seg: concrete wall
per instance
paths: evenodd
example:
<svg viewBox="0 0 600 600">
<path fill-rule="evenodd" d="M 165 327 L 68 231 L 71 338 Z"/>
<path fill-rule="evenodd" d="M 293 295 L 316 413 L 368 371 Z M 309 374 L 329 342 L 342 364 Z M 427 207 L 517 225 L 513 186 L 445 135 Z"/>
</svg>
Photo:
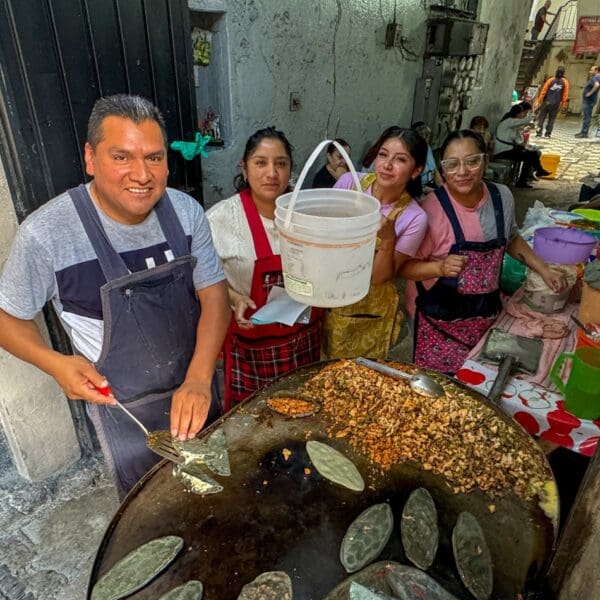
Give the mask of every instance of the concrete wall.
<svg viewBox="0 0 600 600">
<path fill-rule="evenodd" d="M 578 0 L 577 3 L 578 12 L 578 16 L 595 16 L 600 15 L 600 5 L 597 0 Z"/>
<path fill-rule="evenodd" d="M 479 20 L 489 24 L 486 52 L 483 58 L 482 74 L 477 88 L 472 92 L 473 102 L 470 110 L 465 112 L 463 123 L 467 126 L 473 116 L 480 115 L 486 116 L 493 130 L 503 115 L 511 107 L 511 94 L 515 85 L 526 26 L 531 3 L 520 0 L 506 0 L 499 2 L 484 0 L 481 4 Z"/>
<path fill-rule="evenodd" d="M 354 158 L 359 158 L 369 143 L 386 127 L 393 124 L 409 125 L 412 111 L 414 83 L 421 70 L 421 60 L 403 60 L 398 49 L 384 49 L 385 26 L 393 17 L 394 1 L 388 0 L 375 4 L 366 0 L 327 0 L 317 3 L 288 0 L 238 0 L 225 2 L 190 0 L 191 9 L 224 10 L 229 42 L 231 83 L 230 87 L 233 133 L 225 148 L 214 151 L 203 161 L 204 197 L 207 206 L 233 193 L 232 183 L 247 137 L 257 129 L 273 124 L 283 130 L 295 148 L 295 174 L 299 173 L 302 164 L 314 146 L 328 135 L 343 137 L 351 144 Z M 422 0 L 397 2 L 397 18 L 411 47 L 421 57 L 424 46 L 425 20 Z M 300 108 L 296 111 L 289 111 L 289 92 L 298 93 Z"/>
<path fill-rule="evenodd" d="M 425 37 L 426 3 L 420 0 L 398 2 L 396 16 L 411 49 L 418 55 L 418 59 L 403 58 L 398 49 L 385 49 L 384 42 L 386 24 L 393 19 L 394 0 L 375 3 L 365 0 L 326 0 L 318 3 L 298 2 L 290 0 L 251 0 L 222 2 L 218 0 L 188 0 L 191 10 L 224 11 L 229 53 L 232 136 L 223 149 L 213 150 L 203 162 L 204 198 L 207 207 L 233 193 L 232 183 L 247 137 L 258 128 L 274 124 L 285 132 L 295 148 L 295 174 L 297 174 L 311 150 L 320 140 L 337 135 L 346 139 L 352 146 L 353 158 L 357 163 L 368 146 L 384 128 L 392 124 L 410 125 L 415 82 L 421 72 Z M 531 2 L 520 0 L 482 0 L 480 21 L 491 23 L 481 88 L 474 92 L 473 108 L 465 122 L 474 114 L 485 114 L 495 123 L 509 106 Z M 289 111 L 289 92 L 297 92 L 300 102 L 300 110 Z"/>
<path fill-rule="evenodd" d="M 0 349 L 0 421 L 9 444 L 14 462 L 20 474 L 31 481 L 40 480 L 66 467 L 79 457 L 80 453 L 73 423 L 66 398 L 54 380 L 35 368 L 17 359 Z M 0 161 L 0 271 L 4 263 L 11 243 L 17 228 L 17 221 L 3 166 Z M 46 337 L 47 332 L 43 319 L 38 319 L 38 325 Z"/>
</svg>

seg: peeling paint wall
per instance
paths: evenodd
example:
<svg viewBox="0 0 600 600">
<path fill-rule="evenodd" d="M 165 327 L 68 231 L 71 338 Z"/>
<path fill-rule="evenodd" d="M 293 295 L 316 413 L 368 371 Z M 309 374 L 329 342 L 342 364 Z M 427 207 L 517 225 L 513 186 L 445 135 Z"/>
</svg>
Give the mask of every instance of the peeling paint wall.
<svg viewBox="0 0 600 600">
<path fill-rule="evenodd" d="M 207 207 L 233 193 L 232 182 L 248 136 L 261 127 L 275 125 L 284 131 L 295 148 L 295 175 L 299 172 L 310 152 L 320 140 L 337 135 L 351 143 L 354 158 L 357 163 L 368 146 L 384 128 L 392 124 L 410 126 L 416 78 L 420 77 L 425 40 L 428 0 L 401 1 L 329 0 L 313 3 L 284 0 L 188 0 L 191 10 L 224 11 L 229 50 L 232 137 L 223 149 L 213 150 L 203 162 L 204 198 Z M 495 124 L 509 106 L 531 4 L 531 0 L 482 0 L 479 20 L 490 24 L 482 88 L 474 92 L 473 108 L 462 122 L 466 124 L 472 115 L 485 114 Z M 393 18 L 396 3 L 396 16 L 410 47 L 418 56 L 417 60 L 404 59 L 397 48 L 385 49 L 384 44 L 386 26 Z M 298 93 L 300 110 L 289 111 L 289 92 Z"/>
<path fill-rule="evenodd" d="M 463 123 L 468 125 L 474 115 L 484 115 L 490 122 L 491 128 L 494 129 L 504 113 L 508 111 L 511 105 L 511 94 L 515 84 L 531 3 L 530 1 L 516 0 L 506 0 L 499 2 L 489 0 L 481 3 L 479 20 L 489 24 L 489 28 L 485 55 L 483 62 L 483 75 L 480 86 L 472 92 L 473 101 L 470 110 L 465 112 Z"/>
<path fill-rule="evenodd" d="M 295 174 L 299 173 L 302 164 L 314 146 L 326 136 L 340 135 L 351 144 L 354 158 L 358 158 L 385 127 L 393 124 L 410 125 L 415 80 L 420 75 L 425 33 L 425 13 L 423 0 L 397 2 L 396 16 L 410 47 L 418 56 L 417 60 L 404 60 L 397 48 L 385 49 L 384 42 L 386 25 L 393 19 L 394 1 L 330 0 L 314 3 L 285 0 L 236 0 L 221 4 L 226 16 L 230 53 L 231 95 L 233 139 L 227 141 L 227 148 L 214 151 L 203 161 L 204 197 L 207 206 L 233 193 L 232 182 L 248 136 L 261 127 L 275 125 L 284 131 L 295 148 Z M 219 2 L 189 1 L 191 9 L 215 10 L 219 8 Z M 300 102 L 300 110 L 289 111 L 289 92 L 297 92 Z M 220 196 L 214 188 L 223 188 Z"/>
<path fill-rule="evenodd" d="M 81 455 L 66 397 L 54 380 L 39 370 L 0 349 L 0 424 L 6 436 L 16 468 L 22 476 L 32 481 L 41 480 L 67 467 Z M 2 162 L 0 162 L 0 271 L 5 261 L 17 228 L 17 218 Z M 47 329 L 41 316 L 35 321 L 48 342 Z"/>
</svg>

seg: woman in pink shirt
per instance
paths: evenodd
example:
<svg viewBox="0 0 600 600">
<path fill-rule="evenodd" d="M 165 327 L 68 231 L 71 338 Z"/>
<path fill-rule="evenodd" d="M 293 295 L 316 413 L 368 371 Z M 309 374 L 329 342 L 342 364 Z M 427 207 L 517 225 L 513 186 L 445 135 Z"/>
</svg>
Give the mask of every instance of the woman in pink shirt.
<svg viewBox="0 0 600 600">
<path fill-rule="evenodd" d="M 378 235 L 378 244 L 374 260 L 370 292 L 366 298 L 350 306 L 328 311 L 325 321 L 325 334 L 324 353 L 327 358 L 353 357 L 362 355 L 377 358 L 384 358 L 397 337 L 401 321 L 398 317 L 399 297 L 393 281 L 402 265 L 416 254 L 427 229 L 427 216 L 414 199 L 422 193 L 420 177 L 426 161 L 427 145 L 424 139 L 413 130 L 394 126 L 385 130 L 367 153 L 374 163 L 374 173 L 360 173 L 361 189 L 379 200 L 382 222 Z M 352 175 L 348 173 L 339 177 L 334 188 L 354 189 Z"/>
<path fill-rule="evenodd" d="M 537 272 L 551 289 L 559 291 L 565 284 L 561 276 L 536 255 L 518 233 L 514 218 L 514 201 L 510 190 L 505 186 L 483 181 L 487 160 L 486 145 L 480 134 L 469 130 L 451 132 L 441 147 L 441 170 L 445 184 L 426 197 L 422 205 L 429 218 L 429 229 L 415 258 L 404 264 L 400 274 L 410 280 L 407 292 L 408 307 L 415 313 L 414 363 L 452 375 L 458 370 L 471 350 L 491 325 L 501 309 L 499 278 L 505 249 L 513 257 Z"/>
</svg>

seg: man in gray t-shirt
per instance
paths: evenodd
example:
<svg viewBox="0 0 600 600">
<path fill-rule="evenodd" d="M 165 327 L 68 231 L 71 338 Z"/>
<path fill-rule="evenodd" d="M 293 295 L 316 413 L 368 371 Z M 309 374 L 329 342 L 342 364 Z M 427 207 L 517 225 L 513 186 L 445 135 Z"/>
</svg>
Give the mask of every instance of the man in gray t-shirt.
<svg viewBox="0 0 600 600">
<path fill-rule="evenodd" d="M 211 237 L 210 229 L 201 206 L 186 194 L 165 187 L 168 175 L 166 137 L 162 116 L 149 101 L 135 96 L 121 95 L 98 99 L 90 116 L 85 154 L 86 169 L 93 182 L 57 196 L 28 217 L 20 227 L 0 278 L 0 347 L 52 375 L 70 399 L 84 399 L 122 497 L 156 459 L 146 450 L 144 438 L 118 409 L 109 406 L 119 400 L 152 429 L 167 429 L 181 440 L 194 437 L 205 423 L 213 397 L 211 387 L 216 361 L 227 329 L 230 314 L 224 277 Z M 75 356 L 65 356 L 46 345 L 33 320 L 47 301 L 51 301 L 72 342 Z"/>
</svg>

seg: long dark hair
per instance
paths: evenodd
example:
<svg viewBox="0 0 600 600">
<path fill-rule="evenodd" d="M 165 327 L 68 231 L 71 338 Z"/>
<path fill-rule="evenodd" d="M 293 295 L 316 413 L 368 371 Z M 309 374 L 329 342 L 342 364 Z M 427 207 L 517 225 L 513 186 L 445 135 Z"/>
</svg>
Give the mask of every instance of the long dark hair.
<svg viewBox="0 0 600 600">
<path fill-rule="evenodd" d="M 341 138 L 335 138 L 333 141 L 337 142 L 340 145 L 346 147 L 350 149 L 350 144 L 343 139 Z M 331 143 L 327 146 L 326 153 L 330 155 L 333 151 L 337 149 L 336 146 L 332 143 Z"/>
<path fill-rule="evenodd" d="M 384 130 L 378 139 L 374 144 L 366 153 L 362 162 L 364 166 L 368 168 L 374 161 L 384 143 L 391 138 L 398 138 L 403 142 L 414 160 L 417 167 L 424 167 L 426 162 L 427 152 L 427 141 L 418 133 L 412 129 L 396 126 L 392 126 Z M 412 179 L 407 183 L 406 190 L 410 196 L 414 198 L 420 196 L 423 192 L 420 175 Z"/>
<path fill-rule="evenodd" d="M 290 169 L 292 165 L 292 152 L 293 148 L 284 133 L 272 126 L 258 130 L 249 137 L 246 143 L 242 160 L 245 164 L 261 142 L 266 139 L 275 139 L 281 142 L 284 147 L 286 153 L 290 160 Z M 244 178 L 243 172 L 234 177 L 234 188 L 239 192 L 249 187 L 248 183 Z"/>
<path fill-rule="evenodd" d="M 470 129 L 465 129 L 461 130 L 455 130 L 448 134 L 441 147 L 439 152 L 440 160 L 442 160 L 449 145 L 453 142 L 458 140 L 469 139 L 473 140 L 481 153 L 487 154 L 487 145 L 482 135 L 475 131 Z M 443 176 L 443 167 L 442 165 L 441 170 Z"/>
<path fill-rule="evenodd" d="M 511 107 L 509 111 L 502 116 L 501 122 L 509 118 L 516 118 L 518 114 L 523 112 L 527 112 L 531 110 L 532 106 L 529 102 L 524 101 Z"/>
</svg>

